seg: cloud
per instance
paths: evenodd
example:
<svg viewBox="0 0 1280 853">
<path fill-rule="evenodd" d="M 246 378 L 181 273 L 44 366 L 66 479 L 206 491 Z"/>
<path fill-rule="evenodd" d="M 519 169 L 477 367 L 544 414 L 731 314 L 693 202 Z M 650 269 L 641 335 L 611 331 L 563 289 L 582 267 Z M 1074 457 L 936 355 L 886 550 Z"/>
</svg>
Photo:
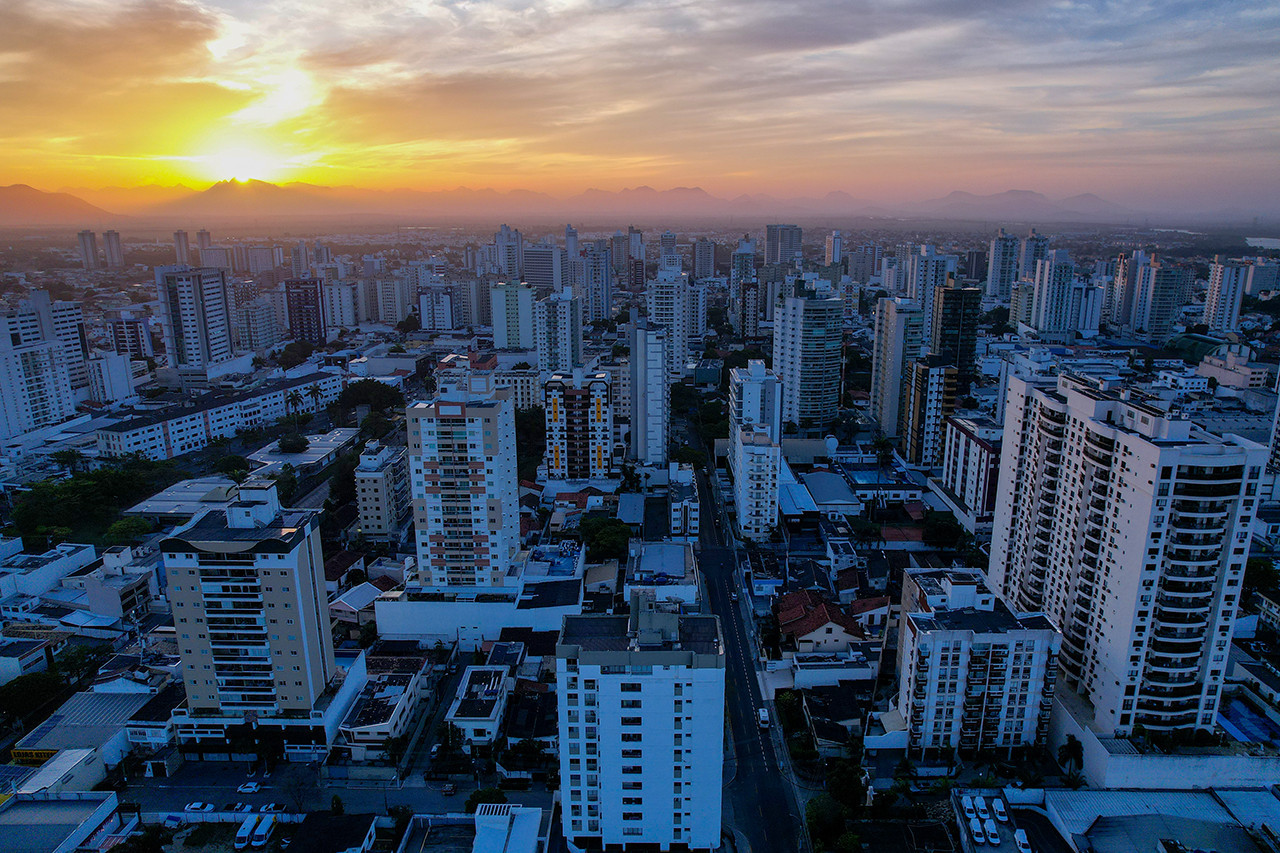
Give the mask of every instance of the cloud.
<svg viewBox="0 0 1280 853">
<path fill-rule="evenodd" d="M 313 168 L 306 178 L 416 187 L 476 183 L 566 192 L 592 186 L 699 184 L 718 192 L 823 192 L 836 188 L 889 199 L 938 195 L 955 188 L 992 192 L 1018 185 L 1058 193 L 1111 191 L 1127 202 L 1203 196 L 1205 189 L 1268 200 L 1280 189 L 1271 153 L 1280 149 L 1280 7 L 1272 2 L 1030 2 L 1026 0 L 813 0 L 706 3 L 609 0 L 437 0 L 345 2 L 226 0 L 201 6 L 171 0 L 120 6 L 79 3 L 77 15 L 46 3 L 20 3 L 0 11 L 0 120 L 30 114 L 32 134 L 130 145 L 163 136 L 176 157 L 190 137 L 172 126 L 252 125 Z"/>
</svg>

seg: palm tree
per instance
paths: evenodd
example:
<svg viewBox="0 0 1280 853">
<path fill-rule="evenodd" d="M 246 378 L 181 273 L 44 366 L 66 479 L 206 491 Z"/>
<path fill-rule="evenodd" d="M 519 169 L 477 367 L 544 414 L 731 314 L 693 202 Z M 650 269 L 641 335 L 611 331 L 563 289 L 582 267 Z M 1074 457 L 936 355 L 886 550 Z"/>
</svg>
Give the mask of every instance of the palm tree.
<svg viewBox="0 0 1280 853">
<path fill-rule="evenodd" d="M 312 384 L 306 391 L 307 396 L 311 399 L 314 409 L 318 412 L 323 393 L 317 384 Z"/>
<path fill-rule="evenodd" d="M 300 429 L 300 423 L 297 419 L 303 400 L 303 396 L 299 391 L 295 389 L 286 396 L 285 401 L 287 410 L 293 410 L 295 417 L 295 429 Z"/>
<path fill-rule="evenodd" d="M 1067 734 L 1067 740 L 1058 749 L 1057 757 L 1059 764 L 1072 770 L 1079 770 L 1083 764 L 1084 752 L 1082 742 L 1072 734 Z"/>
<path fill-rule="evenodd" d="M 1073 769 L 1062 777 L 1063 784 L 1067 787 L 1073 789 L 1077 789 L 1081 787 L 1085 784 L 1085 779 L 1077 769 Z"/>
</svg>

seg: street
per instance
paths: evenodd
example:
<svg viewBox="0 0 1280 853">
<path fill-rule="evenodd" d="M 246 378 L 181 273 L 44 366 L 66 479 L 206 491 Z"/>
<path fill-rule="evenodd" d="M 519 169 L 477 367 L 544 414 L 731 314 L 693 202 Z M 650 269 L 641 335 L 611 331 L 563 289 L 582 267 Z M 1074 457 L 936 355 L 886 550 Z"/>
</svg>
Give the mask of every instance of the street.
<svg viewBox="0 0 1280 853">
<path fill-rule="evenodd" d="M 801 829 L 793 795 L 779 767 L 771 731 L 759 728 L 756 710 L 764 706 L 755 670 L 756 654 L 739 603 L 732 600 L 733 591 L 745 596 L 736 569 L 736 560 L 733 550 L 724 546 L 722 523 L 706 477 L 700 474 L 700 565 L 704 574 L 712 612 L 720 617 L 726 653 L 726 702 L 734 751 L 725 761 L 734 761 L 735 773 L 725 789 L 732 803 L 725 804 L 732 813 L 732 825 L 746 838 L 752 853 L 801 851 Z"/>
</svg>

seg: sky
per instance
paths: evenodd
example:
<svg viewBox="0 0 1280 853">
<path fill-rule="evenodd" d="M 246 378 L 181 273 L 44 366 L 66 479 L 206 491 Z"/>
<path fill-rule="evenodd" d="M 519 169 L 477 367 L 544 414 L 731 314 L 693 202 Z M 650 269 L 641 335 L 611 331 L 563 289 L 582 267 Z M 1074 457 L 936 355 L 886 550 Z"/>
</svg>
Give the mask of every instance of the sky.
<svg viewBox="0 0 1280 853">
<path fill-rule="evenodd" d="M 1059 197 L 1090 191 L 1124 204 L 1275 205 L 1280 182 L 1280 2 L 1087 2 L 1030 0 L 766 0 L 722 3 L 609 0 L 342 0 L 6 0 L 0 4 L 0 184 L 22 182 L 45 189 L 181 183 L 198 188 L 231 177 L 382 188 L 515 187 L 564 195 L 591 188 L 700 186 L 717 195 L 756 193 L 793 196 L 841 190 L 878 202 L 1026 188 Z"/>
</svg>

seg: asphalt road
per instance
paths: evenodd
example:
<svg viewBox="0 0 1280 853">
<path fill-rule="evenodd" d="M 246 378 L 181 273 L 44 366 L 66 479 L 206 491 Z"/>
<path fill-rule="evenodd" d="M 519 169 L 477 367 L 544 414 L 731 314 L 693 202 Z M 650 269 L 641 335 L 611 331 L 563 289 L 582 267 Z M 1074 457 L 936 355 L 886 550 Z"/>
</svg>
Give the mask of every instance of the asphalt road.
<svg viewBox="0 0 1280 853">
<path fill-rule="evenodd" d="M 748 841 L 751 853 L 800 853 L 801 828 L 792 794 L 779 766 L 771 731 L 759 728 L 757 712 L 764 704 L 755 670 L 756 655 L 743 613 L 743 602 L 733 602 L 731 594 L 735 591 L 744 596 L 733 550 L 723 546 L 718 508 L 711 499 L 710 484 L 701 476 L 701 562 L 712 612 L 719 616 L 726 649 L 726 700 L 737 770 L 725 790 L 731 800 L 733 825 Z"/>
</svg>

